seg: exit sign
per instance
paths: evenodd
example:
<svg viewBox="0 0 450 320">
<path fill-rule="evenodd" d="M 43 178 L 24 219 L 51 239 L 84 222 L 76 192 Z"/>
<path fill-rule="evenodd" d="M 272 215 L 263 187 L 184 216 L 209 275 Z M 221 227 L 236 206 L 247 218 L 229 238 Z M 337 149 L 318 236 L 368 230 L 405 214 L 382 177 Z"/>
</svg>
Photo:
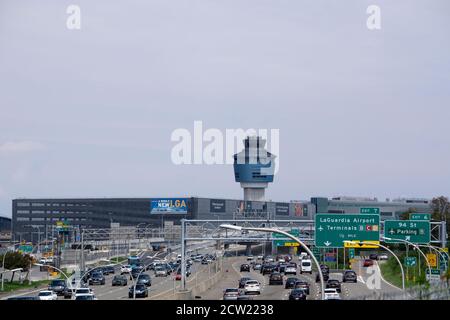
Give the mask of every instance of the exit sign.
<svg viewBox="0 0 450 320">
<path fill-rule="evenodd" d="M 410 220 L 421 220 L 430 221 L 431 219 L 431 214 L 425 213 L 411 213 L 410 216 Z"/>
<path fill-rule="evenodd" d="M 363 214 L 380 214 L 380 209 L 378 208 L 360 208 L 360 213 Z"/>
</svg>

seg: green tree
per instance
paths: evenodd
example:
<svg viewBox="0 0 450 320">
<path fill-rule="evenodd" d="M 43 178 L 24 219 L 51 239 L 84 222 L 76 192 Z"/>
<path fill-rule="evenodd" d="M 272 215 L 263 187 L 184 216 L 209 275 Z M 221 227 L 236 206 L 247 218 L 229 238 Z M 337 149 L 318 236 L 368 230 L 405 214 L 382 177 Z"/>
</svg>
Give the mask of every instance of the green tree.
<svg viewBox="0 0 450 320">
<path fill-rule="evenodd" d="M 32 263 L 32 258 L 30 255 L 26 254 L 25 255 L 18 252 L 7 252 L 5 258 L 2 254 L 0 257 L 0 261 L 3 261 L 3 257 L 5 259 L 5 263 L 4 268 L 12 270 L 10 269 L 22 268 L 24 272 L 25 271 L 28 271 Z"/>
<path fill-rule="evenodd" d="M 448 198 L 444 196 L 434 197 L 431 204 L 432 208 L 432 219 L 440 221 L 444 221 L 446 222 L 447 234 L 449 233 L 450 229 L 449 223 L 447 223 L 450 217 L 450 203 Z"/>
<path fill-rule="evenodd" d="M 416 213 L 417 211 L 417 209 L 413 208 L 409 208 L 408 210 L 404 212 L 399 215 L 400 220 L 409 220 L 411 212 L 412 213 Z"/>
</svg>

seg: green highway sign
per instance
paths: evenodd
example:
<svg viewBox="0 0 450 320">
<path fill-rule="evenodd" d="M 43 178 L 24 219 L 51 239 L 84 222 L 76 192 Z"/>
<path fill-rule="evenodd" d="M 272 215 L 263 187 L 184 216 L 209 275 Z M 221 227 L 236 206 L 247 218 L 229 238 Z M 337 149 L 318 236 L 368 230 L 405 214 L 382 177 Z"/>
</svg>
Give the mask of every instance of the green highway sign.
<svg viewBox="0 0 450 320">
<path fill-rule="evenodd" d="M 426 270 L 426 280 L 431 281 L 438 281 L 440 280 L 441 270 L 439 269 L 431 269 L 431 277 L 430 274 L 428 267 Z"/>
<path fill-rule="evenodd" d="M 315 214 L 315 244 L 317 247 L 328 248 L 344 248 L 344 241 L 379 241 L 379 215 L 375 214 Z"/>
<path fill-rule="evenodd" d="M 431 219 L 431 214 L 425 213 L 410 213 L 410 220 L 421 220 L 430 221 Z"/>
<path fill-rule="evenodd" d="M 378 208 L 360 208 L 360 213 L 363 214 L 380 214 L 380 209 Z"/>
<path fill-rule="evenodd" d="M 386 220 L 384 223 L 384 237 L 393 239 L 391 240 L 385 240 L 386 243 L 401 243 L 403 242 L 395 239 L 398 239 L 408 241 L 413 243 L 426 244 L 430 243 L 430 225 L 429 221 L 409 220 Z"/>
<path fill-rule="evenodd" d="M 274 240 L 275 247 L 276 246 L 299 246 L 299 244 L 295 241 L 292 239 L 288 239 L 290 240 Z M 300 231 L 297 229 L 291 229 L 288 233 L 296 237 L 299 237 L 300 235 Z M 273 238 L 287 238 L 285 235 L 278 233 L 272 233 Z"/>
<path fill-rule="evenodd" d="M 409 267 L 413 267 L 416 266 L 417 262 L 416 257 L 405 257 L 405 262 L 404 264 Z"/>
<path fill-rule="evenodd" d="M 312 251 L 315 257 L 319 260 L 321 260 L 321 253 L 320 248 L 314 247 L 313 246 Z"/>
<path fill-rule="evenodd" d="M 349 251 L 349 259 L 354 259 L 355 255 L 355 250 L 354 248 L 350 248 Z"/>
</svg>

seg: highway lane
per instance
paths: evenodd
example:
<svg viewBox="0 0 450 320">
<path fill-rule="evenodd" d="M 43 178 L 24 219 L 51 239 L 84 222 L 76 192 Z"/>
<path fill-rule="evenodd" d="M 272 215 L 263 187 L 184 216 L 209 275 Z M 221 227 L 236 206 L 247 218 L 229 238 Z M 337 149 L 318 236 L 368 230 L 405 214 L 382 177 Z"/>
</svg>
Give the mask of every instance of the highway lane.
<svg viewBox="0 0 450 320">
<path fill-rule="evenodd" d="M 319 288 L 312 279 L 313 277 L 305 274 L 301 275 L 298 273 L 295 275 L 284 276 L 283 285 L 269 285 L 269 275 L 262 276 L 259 270 L 255 271 L 252 268 L 250 272 L 240 272 L 240 265 L 248 262 L 245 257 L 229 257 L 225 263 L 226 274 L 224 276 L 214 287 L 202 294 L 202 299 L 209 300 L 219 300 L 223 299 L 223 290 L 227 288 L 237 288 L 240 278 L 245 277 L 251 277 L 251 278 L 259 281 L 261 286 L 261 295 L 252 295 L 254 300 L 287 300 L 289 295 L 290 289 L 285 289 L 284 283 L 288 277 L 296 277 L 300 280 L 307 281 L 310 285 L 310 295 L 308 295 L 307 300 L 314 300 L 318 298 L 319 292 Z"/>
</svg>

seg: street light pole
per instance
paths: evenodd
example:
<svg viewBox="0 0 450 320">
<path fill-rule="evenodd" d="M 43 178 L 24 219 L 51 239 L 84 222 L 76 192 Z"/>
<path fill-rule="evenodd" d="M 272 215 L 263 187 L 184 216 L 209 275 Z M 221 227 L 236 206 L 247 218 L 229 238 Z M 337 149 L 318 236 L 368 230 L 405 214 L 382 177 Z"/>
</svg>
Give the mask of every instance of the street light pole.
<svg viewBox="0 0 450 320">
<path fill-rule="evenodd" d="M 273 228 L 267 228 L 247 227 L 243 227 L 232 225 L 226 225 L 226 224 L 219 227 L 235 230 L 240 230 L 256 231 L 274 233 L 278 233 L 290 238 L 299 243 L 313 260 L 317 267 L 320 279 L 321 285 L 321 299 L 323 300 L 325 299 L 325 295 L 324 291 L 325 287 L 323 276 L 320 266 L 316 258 L 309 248 L 298 238 L 285 231 Z"/>
<path fill-rule="evenodd" d="M 366 241 L 360 241 L 359 243 L 360 245 L 365 244 L 375 245 L 380 247 L 386 250 L 392 254 L 397 261 L 400 267 L 402 275 L 402 290 L 405 291 L 405 277 L 404 270 L 402 264 L 400 260 L 394 252 L 387 247 L 376 242 Z M 347 240 L 343 242 L 352 243 L 354 242 L 350 241 Z"/>
<path fill-rule="evenodd" d="M 426 256 L 423 252 L 419 247 L 419 246 L 414 243 L 411 242 L 403 239 L 392 238 L 388 237 L 384 237 L 381 239 L 391 241 L 398 241 L 411 245 L 419 251 L 424 258 L 427 264 L 430 276 L 431 278 L 431 267 Z"/>
</svg>

